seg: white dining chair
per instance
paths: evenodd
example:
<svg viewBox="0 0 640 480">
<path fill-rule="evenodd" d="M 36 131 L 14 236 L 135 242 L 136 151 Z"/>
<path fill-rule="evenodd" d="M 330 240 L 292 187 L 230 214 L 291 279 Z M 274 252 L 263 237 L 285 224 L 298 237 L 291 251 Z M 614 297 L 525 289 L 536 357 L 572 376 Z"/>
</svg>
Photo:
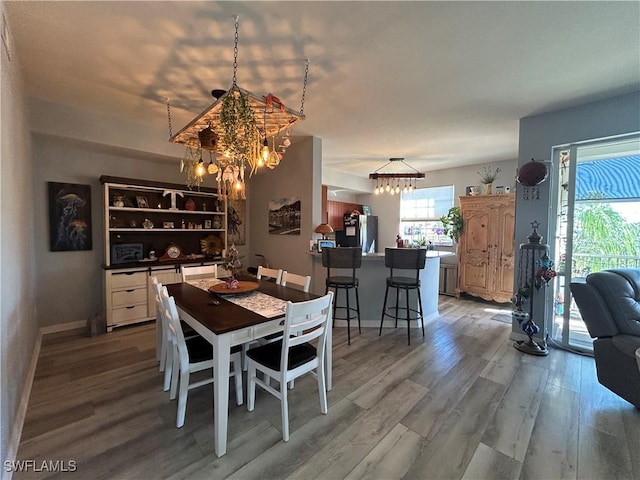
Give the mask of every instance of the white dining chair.
<svg viewBox="0 0 640 480">
<path fill-rule="evenodd" d="M 186 409 L 188 390 L 212 383 L 214 379 L 213 374 L 213 346 L 201 336 L 186 340 L 183 335 L 177 310 L 174 299 L 168 295 L 167 288 L 163 287 L 160 296 L 169 325 L 169 330 L 172 336 L 170 343 L 173 349 L 173 356 L 171 382 L 170 399 L 175 399 L 177 392 L 178 398 L 176 426 L 180 428 L 184 425 Z M 231 361 L 230 378 L 234 378 L 236 399 L 238 406 L 243 404 L 242 370 L 241 365 L 241 348 L 237 346 L 231 348 Z M 204 379 L 194 382 L 190 382 L 190 374 L 210 369 L 211 375 Z"/>
<path fill-rule="evenodd" d="M 311 280 L 311 276 L 305 276 L 296 274 L 283 270 L 280 284 L 283 286 L 297 285 L 303 292 L 309 292 Z M 274 333 L 258 339 L 258 344 L 261 345 L 279 340 L 283 335 L 280 333 Z M 289 382 L 289 388 L 292 389 L 295 385 L 293 380 Z M 244 358 L 246 364 L 246 352 L 243 352 Z"/>
<path fill-rule="evenodd" d="M 301 287 L 302 292 L 309 292 L 311 280 L 311 276 L 305 276 L 289 272 L 285 270 L 282 272 L 280 284 L 283 286 L 288 286 L 291 284 Z"/>
<path fill-rule="evenodd" d="M 310 301 L 293 303 L 288 301 L 285 315 L 283 336 L 281 340 L 249 349 L 247 353 L 248 361 L 248 411 L 254 411 L 256 384 L 280 400 L 282 419 L 282 435 L 285 442 L 289 441 L 289 432 L 287 384 L 302 375 L 310 373 L 317 377 L 321 411 L 325 415 L 329 409 L 327 408 L 325 363 L 327 336 L 330 332 L 331 320 L 331 307 L 333 292 L 329 292 L 327 295 Z M 261 371 L 267 379 L 274 378 L 280 382 L 277 389 L 256 376 Z M 312 346 L 309 341 L 318 338 L 317 347 Z"/>
<path fill-rule="evenodd" d="M 269 278 L 274 279 L 277 284 L 280 284 L 282 275 L 282 269 L 276 269 L 260 266 L 258 268 L 257 275 L 256 275 L 258 279 Z"/>
<path fill-rule="evenodd" d="M 299 288 L 305 292 L 309 292 L 311 280 L 311 276 L 305 276 L 296 274 L 283 270 L 282 272 L 280 284 L 283 286 L 288 286 L 295 285 L 302 288 Z M 257 341 L 260 345 L 276 341 L 282 337 L 282 333 L 275 333 L 258 339 Z M 289 384 L 293 389 L 293 381 Z"/>
<path fill-rule="evenodd" d="M 258 268 L 256 275 L 257 279 L 273 279 L 276 284 L 280 284 L 283 271 L 282 269 L 275 269 L 267 267 L 261 265 Z M 247 369 L 247 361 L 246 354 L 248 350 L 251 346 L 255 345 L 255 341 L 244 343 L 243 348 L 243 370 L 246 371 Z M 275 339 L 279 338 L 280 334 L 275 334 L 271 337 Z M 265 343 L 260 340 L 256 341 L 260 344 Z"/>
<path fill-rule="evenodd" d="M 169 345 L 171 339 L 168 327 L 168 320 L 164 314 L 164 307 L 162 303 L 160 294 L 163 286 L 154 275 L 151 279 L 156 305 L 156 321 L 157 349 L 156 356 L 159 363 L 159 371 L 165 373 L 164 378 L 164 390 L 168 392 L 171 375 L 172 350 Z M 199 335 L 188 325 L 181 320 L 180 324 L 182 328 L 185 339 L 189 339 Z M 169 369 L 167 372 L 167 365 L 169 365 Z"/>
<path fill-rule="evenodd" d="M 211 265 L 197 266 L 189 266 L 183 265 L 181 266 L 182 282 L 186 282 L 190 279 L 214 278 L 218 277 L 217 267 L 216 263 Z"/>
</svg>

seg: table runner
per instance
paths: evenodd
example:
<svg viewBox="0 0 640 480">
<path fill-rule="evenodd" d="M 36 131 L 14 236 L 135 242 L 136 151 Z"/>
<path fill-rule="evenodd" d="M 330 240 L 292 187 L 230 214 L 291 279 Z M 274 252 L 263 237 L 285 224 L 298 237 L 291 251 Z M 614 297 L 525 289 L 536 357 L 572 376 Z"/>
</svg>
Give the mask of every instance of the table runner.
<svg viewBox="0 0 640 480">
<path fill-rule="evenodd" d="M 254 291 L 241 294 L 220 294 L 218 295 L 228 301 L 260 315 L 266 318 L 272 318 L 284 315 L 286 310 L 286 301 L 266 294 L 259 291 Z M 217 279 L 197 279 L 195 280 L 189 280 L 186 282 L 203 290 L 208 291 L 211 286 L 224 281 Z"/>
</svg>

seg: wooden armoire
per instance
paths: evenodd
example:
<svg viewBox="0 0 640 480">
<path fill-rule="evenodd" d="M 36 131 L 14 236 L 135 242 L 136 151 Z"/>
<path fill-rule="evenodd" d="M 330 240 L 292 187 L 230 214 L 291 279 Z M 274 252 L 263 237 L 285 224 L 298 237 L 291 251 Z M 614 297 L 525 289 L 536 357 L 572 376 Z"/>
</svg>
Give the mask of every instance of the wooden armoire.
<svg viewBox="0 0 640 480">
<path fill-rule="evenodd" d="M 460 196 L 460 206 L 464 224 L 461 238 L 459 239 L 458 252 L 459 261 L 457 294 L 465 293 L 488 300 L 503 303 L 508 302 L 513 294 L 514 262 L 514 240 L 515 194 Z"/>
</svg>

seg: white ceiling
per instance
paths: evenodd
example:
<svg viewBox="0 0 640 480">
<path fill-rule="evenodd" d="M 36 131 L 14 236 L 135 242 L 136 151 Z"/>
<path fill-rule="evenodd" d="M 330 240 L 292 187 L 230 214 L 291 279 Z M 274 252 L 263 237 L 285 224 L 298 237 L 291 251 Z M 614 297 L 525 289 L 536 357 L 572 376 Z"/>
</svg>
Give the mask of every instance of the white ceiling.
<svg viewBox="0 0 640 480">
<path fill-rule="evenodd" d="M 304 112 L 308 119 L 295 128 L 294 135 L 314 135 L 323 139 L 323 166 L 365 177 L 392 157 L 402 157 L 423 172 L 456 166 L 517 158 L 519 118 L 640 89 L 640 2 L 127 2 L 56 2 L 4 1 L 4 6 L 29 95 L 56 102 L 65 103 L 167 128 L 165 98 L 171 98 L 174 133 L 213 101 L 210 90 L 230 87 L 232 78 L 234 15 L 239 15 L 238 85 L 259 94 L 273 93 L 294 109 L 299 111 L 305 58 L 311 60 Z"/>
</svg>

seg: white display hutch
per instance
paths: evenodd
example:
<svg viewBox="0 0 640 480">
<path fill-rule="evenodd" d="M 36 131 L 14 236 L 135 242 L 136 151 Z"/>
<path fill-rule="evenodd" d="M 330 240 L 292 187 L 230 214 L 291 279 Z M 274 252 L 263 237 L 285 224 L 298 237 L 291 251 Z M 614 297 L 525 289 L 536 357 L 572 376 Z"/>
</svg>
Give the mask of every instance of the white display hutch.
<svg viewBox="0 0 640 480">
<path fill-rule="evenodd" d="M 223 249 L 227 248 L 227 201 L 218 195 L 216 189 L 204 188 L 190 190 L 180 185 L 116 177 L 103 176 L 99 179 L 103 185 L 104 201 L 104 246 L 105 306 L 107 332 L 116 327 L 156 319 L 156 312 L 154 295 L 151 285 L 151 277 L 155 275 L 162 284 L 181 282 L 180 265 L 185 264 L 203 264 L 220 263 Z M 176 248 L 172 248 L 173 257 L 168 257 L 169 246 L 178 247 L 179 255 L 175 255 Z M 155 251 L 155 259 L 149 255 Z"/>
</svg>

